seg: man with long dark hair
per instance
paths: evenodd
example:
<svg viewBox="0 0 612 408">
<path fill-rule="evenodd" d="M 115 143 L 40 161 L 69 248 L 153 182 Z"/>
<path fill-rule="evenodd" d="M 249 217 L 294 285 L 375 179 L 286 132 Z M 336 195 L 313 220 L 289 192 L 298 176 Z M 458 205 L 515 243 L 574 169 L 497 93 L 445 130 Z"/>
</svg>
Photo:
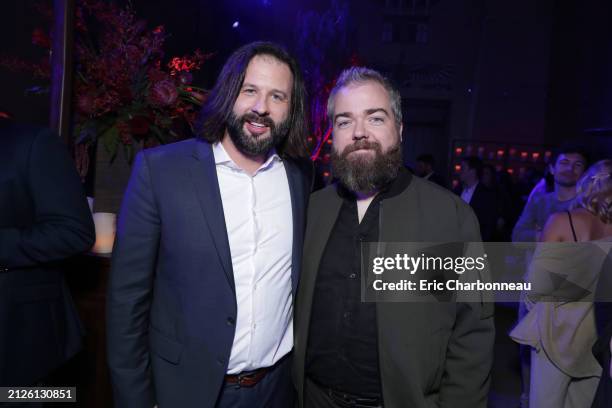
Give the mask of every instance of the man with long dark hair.
<svg viewBox="0 0 612 408">
<path fill-rule="evenodd" d="M 197 138 L 145 151 L 137 157 L 119 218 L 109 287 L 108 310 L 108 352 L 116 406 L 133 408 L 170 407 L 292 407 L 294 395 L 289 372 L 293 337 L 293 298 L 298 284 L 305 210 L 309 184 L 298 164 L 305 151 L 305 90 L 299 67 L 291 56 L 275 44 L 258 42 L 244 46 L 232 54 L 225 65 L 201 112 Z"/>
</svg>

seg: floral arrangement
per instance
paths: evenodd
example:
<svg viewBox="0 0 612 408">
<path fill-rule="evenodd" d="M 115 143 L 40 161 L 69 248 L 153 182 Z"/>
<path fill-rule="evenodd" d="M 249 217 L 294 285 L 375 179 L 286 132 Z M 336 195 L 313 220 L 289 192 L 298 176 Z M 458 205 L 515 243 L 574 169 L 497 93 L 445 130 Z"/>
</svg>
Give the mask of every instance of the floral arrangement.
<svg viewBox="0 0 612 408">
<path fill-rule="evenodd" d="M 163 26 L 148 30 L 144 21 L 138 19 L 131 7 L 120 8 L 116 5 L 98 0 L 78 0 L 76 14 L 75 55 L 76 64 L 74 88 L 75 135 L 77 167 L 82 177 L 86 174 L 89 166 L 89 149 L 97 141 L 111 154 L 111 161 L 115 159 L 119 148 L 123 148 L 129 163 L 133 158 L 136 144 L 147 147 L 178 140 L 192 128 L 198 110 L 205 98 L 205 91 L 192 85 L 192 72 L 198 70 L 212 54 L 204 54 L 197 49 L 192 55 L 172 58 L 166 65 L 162 64 L 164 41 L 166 37 Z"/>
<path fill-rule="evenodd" d="M 178 140 L 191 132 L 199 108 L 205 99 L 206 92 L 192 84 L 193 75 L 212 54 L 205 54 L 197 49 L 193 54 L 172 58 L 165 64 L 163 46 L 167 36 L 162 25 L 148 30 L 145 21 L 138 19 L 129 1 L 125 8 L 103 0 L 76 0 L 74 57 L 75 61 L 73 89 L 73 135 L 76 165 L 81 176 L 85 177 L 89 168 L 90 149 L 97 143 L 109 152 L 112 162 L 117 156 L 119 149 L 123 149 L 128 162 L 132 160 L 137 147 L 149 147 Z M 45 55 L 37 62 L 24 61 L 15 57 L 0 56 L 0 66 L 15 71 L 30 72 L 33 77 L 46 81 L 50 80 L 49 58 L 51 46 L 51 39 L 46 29 L 38 28 L 32 32 L 32 43 L 45 51 Z M 36 4 L 37 11 L 50 26 L 53 18 L 51 8 Z M 47 87 L 36 86 L 30 92 L 45 92 Z"/>
</svg>

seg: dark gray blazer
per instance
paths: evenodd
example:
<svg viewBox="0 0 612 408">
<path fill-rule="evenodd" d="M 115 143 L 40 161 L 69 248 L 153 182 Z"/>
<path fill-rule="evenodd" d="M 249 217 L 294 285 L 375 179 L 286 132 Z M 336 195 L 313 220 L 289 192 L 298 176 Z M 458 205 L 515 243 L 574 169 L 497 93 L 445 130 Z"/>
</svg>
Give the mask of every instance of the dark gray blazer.
<svg viewBox="0 0 612 408">
<path fill-rule="evenodd" d="M 0 386 L 34 385 L 71 357 L 80 349 L 82 333 L 81 324 L 64 280 L 62 260 L 92 248 L 95 238 L 94 225 L 80 180 L 68 151 L 57 135 L 46 129 L 0 121 Z"/>
<path fill-rule="evenodd" d="M 493 304 L 487 303 L 386 303 L 377 303 L 378 340 L 380 372 L 385 408 L 486 408 L 493 356 L 494 333 Z M 409 186 L 401 194 L 381 201 L 380 214 L 380 242 L 451 242 L 480 240 L 478 221 L 469 206 L 449 191 L 417 177 L 412 177 Z M 319 263 L 342 203 L 334 185 L 310 195 L 301 280 L 296 303 L 295 328 L 294 378 L 298 392 L 299 408 L 304 406 L 304 370 L 312 300 Z"/>
</svg>

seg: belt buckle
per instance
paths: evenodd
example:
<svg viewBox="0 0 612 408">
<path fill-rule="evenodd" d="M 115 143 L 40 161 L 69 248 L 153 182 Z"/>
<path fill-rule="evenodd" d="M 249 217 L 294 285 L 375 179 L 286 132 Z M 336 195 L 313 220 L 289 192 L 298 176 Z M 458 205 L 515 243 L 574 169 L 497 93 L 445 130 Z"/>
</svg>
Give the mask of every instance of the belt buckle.
<svg viewBox="0 0 612 408">
<path fill-rule="evenodd" d="M 331 399 L 343 408 L 378 408 L 382 407 L 379 401 L 374 398 L 361 398 L 348 394 L 330 389 L 328 389 L 328 394 Z"/>
<path fill-rule="evenodd" d="M 330 389 L 328 389 L 328 394 L 329 396 L 332 400 L 343 408 L 351 408 L 353 405 L 354 401 L 346 394 Z"/>
<path fill-rule="evenodd" d="M 248 388 L 243 382 L 243 380 L 247 379 L 254 374 L 250 374 L 240 373 L 237 376 L 238 382 L 237 380 L 237 385 L 240 387 L 244 387 Z"/>
</svg>

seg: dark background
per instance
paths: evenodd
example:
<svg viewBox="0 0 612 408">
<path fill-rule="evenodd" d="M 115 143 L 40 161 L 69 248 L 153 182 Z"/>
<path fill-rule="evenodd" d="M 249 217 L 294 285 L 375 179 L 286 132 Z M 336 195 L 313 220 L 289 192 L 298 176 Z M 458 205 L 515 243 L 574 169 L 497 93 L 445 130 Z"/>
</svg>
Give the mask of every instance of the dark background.
<svg viewBox="0 0 612 408">
<path fill-rule="evenodd" d="M 418 153 L 433 152 L 439 159 L 438 167 L 446 172 L 452 141 L 467 140 L 538 145 L 555 145 L 568 138 L 579 138 L 596 150 L 610 156 L 612 148 L 612 20 L 612 2 L 603 0 L 572 1 L 552 0 L 316 0 L 312 1 L 252 0 L 205 1 L 199 0 L 156 1 L 135 0 L 131 3 L 151 28 L 162 23 L 171 35 L 166 44 L 167 57 L 186 54 L 197 48 L 216 54 L 196 76 L 195 84 L 210 88 L 226 56 L 240 45 L 253 40 L 271 40 L 284 44 L 300 58 L 315 94 L 318 84 L 327 83 L 352 60 L 382 70 L 401 87 L 405 116 L 405 161 L 410 164 Z M 34 0 L 4 1 L 0 21 L 0 54 L 36 59 L 42 52 L 31 44 L 31 30 L 48 24 L 33 10 Z M 45 83 L 33 81 L 27 73 L 16 73 L 0 68 L 0 110 L 11 112 L 17 120 L 48 124 L 48 95 L 25 95 L 25 89 Z"/>
</svg>

